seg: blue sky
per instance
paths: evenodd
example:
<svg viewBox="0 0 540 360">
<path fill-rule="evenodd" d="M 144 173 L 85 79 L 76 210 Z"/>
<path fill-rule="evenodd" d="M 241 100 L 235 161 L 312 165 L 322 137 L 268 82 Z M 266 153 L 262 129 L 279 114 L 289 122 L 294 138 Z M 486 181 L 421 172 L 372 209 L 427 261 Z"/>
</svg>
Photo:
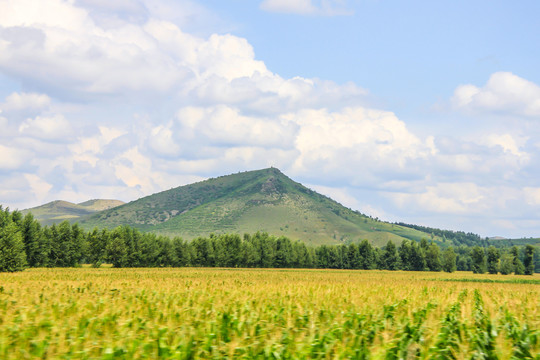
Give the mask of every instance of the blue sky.
<svg viewBox="0 0 540 360">
<path fill-rule="evenodd" d="M 183 0 L 0 0 L 0 127 L 0 203 L 11 208 L 27 208 L 58 199 L 79 202 L 92 198 L 116 198 L 126 201 L 205 178 L 271 166 L 350 207 L 383 219 L 478 233 L 482 236 L 540 236 L 540 49 L 539 2 L 477 1 L 274 0 L 187 1 Z"/>
</svg>

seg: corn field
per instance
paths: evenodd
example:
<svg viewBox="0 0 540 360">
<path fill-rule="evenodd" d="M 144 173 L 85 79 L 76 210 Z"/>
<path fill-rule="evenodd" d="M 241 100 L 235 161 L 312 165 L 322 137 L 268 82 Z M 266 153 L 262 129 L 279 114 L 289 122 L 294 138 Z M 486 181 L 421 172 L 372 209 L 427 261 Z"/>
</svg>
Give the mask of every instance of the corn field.
<svg viewBox="0 0 540 360">
<path fill-rule="evenodd" d="M 37 268 L 18 273 L 0 273 L 0 359 L 371 359 L 540 359 L 540 287 L 538 274 L 526 283 L 519 283 L 519 277 L 507 276 L 502 284 L 495 275 L 474 275 L 462 272 L 450 274 L 417 272 L 358 271 L 330 270 L 210 269 L 205 268 L 155 269 L 113 269 L 109 268 L 41 269 Z"/>
</svg>

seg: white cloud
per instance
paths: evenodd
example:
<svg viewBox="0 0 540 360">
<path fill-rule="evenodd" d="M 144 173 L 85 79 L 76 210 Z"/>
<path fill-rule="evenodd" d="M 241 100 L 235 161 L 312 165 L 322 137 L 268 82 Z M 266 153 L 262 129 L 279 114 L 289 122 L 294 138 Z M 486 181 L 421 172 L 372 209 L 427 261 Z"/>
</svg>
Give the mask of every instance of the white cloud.
<svg viewBox="0 0 540 360">
<path fill-rule="evenodd" d="M 304 184 L 309 188 L 329 197 L 347 207 L 354 209 L 358 209 L 362 207 L 357 198 L 349 193 L 348 189 L 344 188 L 338 188 L 320 185 Z M 374 214 L 371 211 L 370 214 Z M 374 209 L 369 208 L 373 211 Z"/>
<path fill-rule="evenodd" d="M 162 101 L 164 95 L 177 94 L 184 101 L 203 105 L 226 104 L 241 106 L 257 111 L 273 112 L 281 108 L 292 110 L 302 107 L 356 104 L 366 95 L 366 91 L 352 84 L 337 85 L 332 82 L 300 78 L 284 79 L 268 70 L 263 62 L 256 59 L 253 48 L 245 39 L 228 34 L 213 34 L 205 39 L 184 32 L 174 23 L 161 19 L 149 17 L 142 23 L 119 20 L 115 26 L 102 26 L 84 9 L 67 2 L 51 0 L 49 6 L 42 10 L 43 2 L 36 0 L 13 0 L 2 3 L 0 10 L 0 70 L 47 91 L 53 91 L 61 98 L 86 100 L 101 96 L 101 101 L 111 101 L 111 97 L 131 97 L 138 93 L 140 103 L 154 107 L 156 99 Z M 104 8 L 99 0 L 95 6 Z"/>
<path fill-rule="evenodd" d="M 479 133 L 470 132 L 454 140 L 451 135 L 420 136 L 393 112 L 373 108 L 366 102 L 367 91 L 352 83 L 343 84 L 300 77 L 284 78 L 268 69 L 247 40 L 230 34 L 195 35 L 181 25 L 199 6 L 189 1 L 122 0 L 114 3 L 99 0 L 0 0 L 0 71 L 23 88 L 1 101 L 0 192 L 1 200 L 23 207 L 61 198 L 76 201 L 99 197 L 129 200 L 211 176 L 274 166 L 349 206 L 372 215 L 400 220 L 402 214 L 469 216 L 499 219 L 525 213 L 537 215 L 540 202 L 536 183 L 539 165 L 537 130 L 532 121 L 524 128 L 499 128 Z M 457 88 L 452 102 L 459 109 L 477 113 L 501 113 L 535 118 L 538 114 L 539 86 L 509 73 L 495 73 L 484 86 L 466 85 Z M 346 2 L 292 1 L 266 1 L 260 5 L 264 10 L 317 15 L 334 15 Z"/>
<path fill-rule="evenodd" d="M 180 154 L 181 149 L 179 145 L 173 138 L 173 133 L 170 127 L 160 125 L 152 129 L 149 140 L 149 144 L 152 149 L 159 155 L 166 156 L 176 156 Z"/>
<path fill-rule="evenodd" d="M 6 72 L 41 85 L 42 87 L 70 91 L 70 96 L 83 96 L 87 94 L 123 94 L 130 92 L 165 92 L 177 90 L 189 91 L 213 76 L 228 81 L 239 78 L 251 77 L 257 74 L 269 74 L 263 62 L 254 59 L 253 49 L 246 40 L 229 34 L 222 35 L 214 34 L 205 39 L 184 33 L 174 23 L 150 18 L 141 25 L 124 21 L 111 28 L 102 26 L 94 21 L 85 10 L 58 0 L 52 0 L 46 3 L 36 0 L 11 0 L 0 5 L 0 69 Z"/>
<path fill-rule="evenodd" d="M 3 26 L 0 32 L 0 68 L 9 73 L 40 83 L 44 87 L 67 89 L 84 93 L 108 93 L 124 90 L 141 90 L 145 89 L 163 91 L 169 89 L 174 82 L 184 78 L 187 71 L 176 65 L 174 59 L 160 52 L 154 39 L 139 26 L 127 23 L 115 28 L 107 29 L 100 27 L 90 18 L 85 10 L 63 1 L 46 1 L 18 0 L 4 2 L 0 10 L 0 22 Z"/>
<path fill-rule="evenodd" d="M 316 12 L 316 7 L 312 4 L 311 0 L 265 0 L 260 5 L 261 9 L 268 11 L 277 12 L 291 13 L 302 14 L 312 14 Z"/>
<path fill-rule="evenodd" d="M 526 143 L 527 138 L 517 138 L 509 134 L 492 134 L 485 137 L 485 143 L 489 146 L 498 146 L 502 148 L 506 152 L 521 158 L 528 159 L 529 155 L 525 152 L 521 150 L 522 146 Z"/>
<path fill-rule="evenodd" d="M 459 86 L 455 91 L 452 101 L 455 106 L 462 109 L 475 112 L 489 112 L 530 117 L 535 117 L 540 116 L 540 86 L 532 82 L 526 80 L 509 72 L 498 72 L 493 74 L 485 85 L 480 88 L 471 84 Z"/>
<path fill-rule="evenodd" d="M 148 12 L 145 6 L 140 0 L 117 0 L 113 1 L 103 0 L 76 0 L 76 4 L 84 7 L 103 11 L 108 13 L 110 12 L 124 14 L 141 14 Z"/>
<path fill-rule="evenodd" d="M 254 117 L 242 115 L 238 109 L 225 106 L 217 106 L 208 108 L 189 108 L 181 109 L 177 115 L 178 122 L 185 131 L 185 133 L 179 135 L 183 138 L 190 138 L 199 142 L 205 139 L 209 142 L 217 146 L 236 145 L 254 145 L 262 147 L 269 147 L 288 148 L 292 146 L 296 130 L 296 126 L 292 122 L 287 119 L 283 119 L 273 120 L 268 118 Z"/>
<path fill-rule="evenodd" d="M 50 106 L 51 101 L 50 97 L 45 94 L 33 93 L 24 93 L 26 92 L 19 93 L 15 92 L 6 97 L 5 102 L 0 104 L 0 109 L 5 112 L 10 112 L 24 110 L 32 110 L 36 111 L 42 110 Z"/>
<path fill-rule="evenodd" d="M 28 119 L 20 125 L 19 132 L 24 135 L 47 141 L 73 142 L 73 130 L 69 121 L 60 114 L 48 117 L 37 116 L 35 119 Z"/>
<path fill-rule="evenodd" d="M 134 147 L 121 154 L 118 159 L 115 167 L 116 176 L 124 182 L 127 186 L 139 188 L 144 192 L 151 191 L 156 188 L 148 174 L 151 172 L 152 166 L 151 160 L 140 153 L 138 148 Z"/>
<path fill-rule="evenodd" d="M 21 167 L 29 162 L 31 158 L 31 152 L 26 150 L 10 146 L 5 146 L 0 143 L 0 171 L 7 170 L 15 170 Z"/>
<path fill-rule="evenodd" d="M 325 110 L 303 110 L 295 114 L 288 114 L 287 117 L 296 121 L 301 127 L 295 142 L 300 154 L 295 163 L 295 168 L 304 170 L 316 168 L 325 173 L 342 173 L 345 178 L 361 168 L 370 168 L 371 175 L 381 172 L 394 172 L 407 171 L 408 162 L 421 158 L 426 158 L 432 151 L 428 143 L 421 140 L 407 129 L 405 124 L 390 112 L 357 107 L 344 109 L 339 112 L 329 112 Z"/>
<path fill-rule="evenodd" d="M 42 202 L 47 198 L 47 194 L 54 186 L 45 181 L 40 177 L 35 174 L 24 174 L 24 177 L 28 183 L 31 190 L 31 192 L 35 199 L 35 201 Z"/>
<path fill-rule="evenodd" d="M 407 209 L 411 211 L 418 210 L 439 213 L 455 214 L 476 213 L 487 210 L 488 203 L 485 201 L 488 197 L 488 193 L 487 189 L 482 188 L 474 183 L 441 183 L 431 186 L 427 186 L 422 192 L 416 193 L 388 193 L 387 196 L 391 198 L 400 208 Z"/>
<path fill-rule="evenodd" d="M 344 9 L 342 6 L 343 1 L 325 0 L 320 1 L 320 4 L 314 4 L 313 0 L 265 0 L 261 2 L 260 7 L 263 10 L 271 12 L 304 15 L 322 15 L 326 16 L 347 15 L 351 15 L 352 11 Z"/>
</svg>

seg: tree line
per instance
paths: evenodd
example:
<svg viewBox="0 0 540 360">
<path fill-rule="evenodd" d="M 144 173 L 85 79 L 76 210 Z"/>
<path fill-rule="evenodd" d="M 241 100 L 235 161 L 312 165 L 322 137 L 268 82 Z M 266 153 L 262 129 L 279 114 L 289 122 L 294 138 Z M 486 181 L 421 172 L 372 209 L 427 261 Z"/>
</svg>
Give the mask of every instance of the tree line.
<svg viewBox="0 0 540 360">
<path fill-rule="evenodd" d="M 531 245 L 503 249 L 465 246 L 440 248 L 437 244 L 423 239 L 419 242 L 404 239 L 399 246 L 390 241 L 382 248 L 373 247 L 367 240 L 356 243 L 311 247 L 300 241 L 293 241 L 284 236 L 276 237 L 263 232 L 252 234 L 223 234 L 197 238 L 188 242 L 179 237 L 171 238 L 150 233 L 143 233 L 131 227 L 123 226 L 112 229 L 97 229 L 87 232 L 80 228 L 78 224 L 71 224 L 67 221 L 44 228 L 30 213 L 24 216 L 18 211 L 11 212 L 0 207 L 0 271 L 20 271 L 27 267 L 74 267 L 89 263 L 97 267 L 106 262 L 116 267 L 181 267 L 192 266 L 215 267 L 288 268 L 373 269 L 420 271 L 443 271 L 452 272 L 456 270 L 472 271 L 476 273 L 533 274 L 535 267 L 535 248 Z"/>
<path fill-rule="evenodd" d="M 419 225 L 409 224 L 401 222 L 398 222 L 394 224 L 406 227 L 421 231 L 432 235 L 440 237 L 444 243 L 449 242 L 449 244 L 454 244 L 455 246 L 464 245 L 470 247 L 475 246 L 488 247 L 490 244 L 487 238 L 482 238 L 478 235 L 470 232 L 468 233 L 461 231 L 444 230 L 440 229 L 423 226 Z"/>
</svg>

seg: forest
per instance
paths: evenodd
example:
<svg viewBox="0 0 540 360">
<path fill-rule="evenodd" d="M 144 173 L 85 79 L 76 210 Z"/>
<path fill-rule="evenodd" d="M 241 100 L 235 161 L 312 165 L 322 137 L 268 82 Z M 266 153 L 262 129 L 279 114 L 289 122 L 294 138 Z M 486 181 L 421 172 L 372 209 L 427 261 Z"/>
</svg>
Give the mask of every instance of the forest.
<svg viewBox="0 0 540 360">
<path fill-rule="evenodd" d="M 300 241 L 295 241 L 283 236 L 278 237 L 262 232 L 251 234 L 223 234 L 200 237 L 188 242 L 179 237 L 171 238 L 143 232 L 127 226 L 121 226 L 114 229 L 95 229 L 86 233 L 77 223 L 71 224 L 67 221 L 44 227 L 30 213 L 23 216 L 21 212 L 4 209 L 0 206 L 0 271 L 9 272 L 20 271 L 28 267 L 77 267 L 87 263 L 97 268 L 106 263 L 118 268 L 133 267 L 235 267 L 258 268 L 288 268 L 369 269 L 419 271 L 471 271 L 475 273 L 530 275 L 540 270 L 539 256 L 532 245 L 497 248 L 491 245 L 487 247 L 463 245 L 443 248 L 423 238 L 420 242 L 405 240 L 399 245 L 390 241 L 382 248 L 373 247 L 367 240 L 346 244 L 311 247 Z"/>
</svg>

